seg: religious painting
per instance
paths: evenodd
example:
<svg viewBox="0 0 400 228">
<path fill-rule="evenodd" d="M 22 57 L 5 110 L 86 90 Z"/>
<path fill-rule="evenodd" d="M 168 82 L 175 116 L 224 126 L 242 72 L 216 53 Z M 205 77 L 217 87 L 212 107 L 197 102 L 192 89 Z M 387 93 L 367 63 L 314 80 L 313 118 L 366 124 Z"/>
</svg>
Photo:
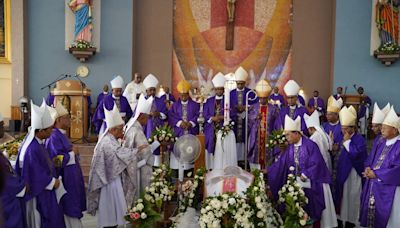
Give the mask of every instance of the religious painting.
<svg viewBox="0 0 400 228">
<path fill-rule="evenodd" d="M 287 80 L 291 77 L 292 41 L 292 0 L 174 0 L 173 42 L 172 85 L 176 85 L 182 78 L 190 81 L 195 88 L 212 88 L 212 77 L 219 72 L 226 74 L 235 71 L 240 65 L 249 72 L 248 87 L 253 88 L 260 79 L 266 79 L 274 86 L 282 87 Z"/>
<path fill-rule="evenodd" d="M 11 51 L 11 27 L 10 6 L 10 0 L 0 0 L 0 63 L 10 63 L 11 61 L 10 55 Z"/>
</svg>

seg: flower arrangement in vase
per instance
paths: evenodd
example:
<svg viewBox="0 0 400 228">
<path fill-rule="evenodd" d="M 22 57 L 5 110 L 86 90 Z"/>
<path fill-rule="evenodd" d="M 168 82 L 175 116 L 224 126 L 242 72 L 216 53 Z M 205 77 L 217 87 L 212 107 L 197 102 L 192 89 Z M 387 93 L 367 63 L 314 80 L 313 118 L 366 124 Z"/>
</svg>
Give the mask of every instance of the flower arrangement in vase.
<svg viewBox="0 0 400 228">
<path fill-rule="evenodd" d="M 295 175 L 289 172 L 287 182 L 278 192 L 279 197 L 279 201 L 281 204 L 285 204 L 285 209 L 286 209 L 284 217 L 285 217 L 285 228 L 300 228 L 312 223 L 311 219 L 304 210 L 302 207 L 308 203 L 308 199 L 305 194 L 300 184 L 297 183 Z M 296 169 L 292 165 L 289 170 L 292 172 Z"/>
</svg>

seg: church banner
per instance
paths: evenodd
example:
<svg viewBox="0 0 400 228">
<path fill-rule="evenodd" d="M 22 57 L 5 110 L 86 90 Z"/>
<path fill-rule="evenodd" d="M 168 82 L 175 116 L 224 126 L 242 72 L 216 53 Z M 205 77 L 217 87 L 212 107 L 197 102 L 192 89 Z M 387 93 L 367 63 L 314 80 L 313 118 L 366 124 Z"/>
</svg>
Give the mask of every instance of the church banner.
<svg viewBox="0 0 400 228">
<path fill-rule="evenodd" d="M 190 81 L 195 88 L 203 87 L 208 89 L 212 88 L 212 77 L 219 72 L 225 73 L 234 72 L 239 65 L 243 67 L 249 72 L 249 87 L 253 88 L 260 79 L 266 79 L 273 85 L 281 87 L 291 77 L 292 39 L 292 0 L 174 0 L 173 45 L 172 85 L 176 85 L 182 78 Z M 229 45 L 233 38 L 233 47 Z"/>
</svg>

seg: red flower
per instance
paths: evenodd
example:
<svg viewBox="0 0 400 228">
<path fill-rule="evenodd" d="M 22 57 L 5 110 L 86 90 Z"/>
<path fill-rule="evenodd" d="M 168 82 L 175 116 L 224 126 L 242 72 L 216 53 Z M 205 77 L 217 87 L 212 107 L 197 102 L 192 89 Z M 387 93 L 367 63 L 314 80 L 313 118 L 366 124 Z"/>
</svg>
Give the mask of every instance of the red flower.
<svg viewBox="0 0 400 228">
<path fill-rule="evenodd" d="M 130 218 L 136 220 L 140 218 L 140 214 L 136 212 L 134 213 L 130 213 Z"/>
</svg>

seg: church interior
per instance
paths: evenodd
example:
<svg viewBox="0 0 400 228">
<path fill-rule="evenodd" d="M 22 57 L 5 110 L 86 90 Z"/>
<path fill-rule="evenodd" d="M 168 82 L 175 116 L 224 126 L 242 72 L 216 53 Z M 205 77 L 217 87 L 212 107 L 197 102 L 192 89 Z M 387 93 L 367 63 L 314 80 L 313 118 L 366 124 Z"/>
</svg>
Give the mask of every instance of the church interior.
<svg viewBox="0 0 400 228">
<path fill-rule="evenodd" d="M 397 176 L 400 171 L 400 76 L 399 15 L 400 1 L 396 0 L 166 0 L 0 0 L 0 228 L 72 227 L 253 227 L 400 227 L 400 182 Z"/>
</svg>

